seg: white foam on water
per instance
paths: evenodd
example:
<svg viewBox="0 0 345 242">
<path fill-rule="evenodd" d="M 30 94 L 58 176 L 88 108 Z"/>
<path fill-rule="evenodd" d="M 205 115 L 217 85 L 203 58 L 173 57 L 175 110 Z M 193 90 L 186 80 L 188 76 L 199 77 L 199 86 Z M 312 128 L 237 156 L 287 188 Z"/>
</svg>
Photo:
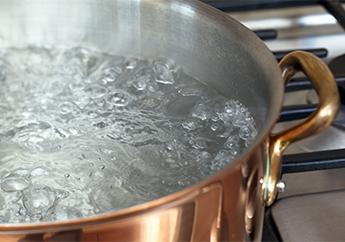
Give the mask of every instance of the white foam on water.
<svg viewBox="0 0 345 242">
<path fill-rule="evenodd" d="M 169 59 L 146 60 L 109 55 L 81 48 L 63 49 L 51 49 L 40 47 L 30 47 L 23 49 L 1 49 L 0 64 L 0 189 L 0 223 L 34 222 L 60 220 L 89 216 L 112 210 L 120 209 L 155 199 L 177 191 L 199 181 L 221 169 L 245 149 L 256 136 L 255 122 L 245 106 L 236 100 L 228 100 L 196 79 L 186 75 L 182 68 Z"/>
</svg>

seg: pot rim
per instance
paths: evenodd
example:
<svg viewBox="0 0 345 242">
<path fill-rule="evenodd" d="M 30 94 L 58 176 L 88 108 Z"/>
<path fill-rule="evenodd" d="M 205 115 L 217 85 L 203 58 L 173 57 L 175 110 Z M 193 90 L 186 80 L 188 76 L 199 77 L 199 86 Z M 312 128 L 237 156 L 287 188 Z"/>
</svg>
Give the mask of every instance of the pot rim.
<svg viewBox="0 0 345 242">
<path fill-rule="evenodd" d="M 151 201 L 115 211 L 111 211 L 96 215 L 82 218 L 58 221 L 34 223 L 12 223 L 0 224 L 0 233 L 18 233 L 22 232 L 29 233 L 38 233 L 42 231 L 58 231 L 77 229 L 85 226 L 89 226 L 123 220 L 127 218 L 139 216 L 144 213 L 153 212 L 158 210 L 172 208 L 177 203 L 195 196 L 201 193 L 202 188 L 216 181 L 242 162 L 248 159 L 265 141 L 269 133 L 272 129 L 278 119 L 280 110 L 283 102 L 283 81 L 281 76 L 275 87 L 280 90 L 275 90 L 275 102 L 269 110 L 266 116 L 265 124 L 257 136 L 254 142 L 248 147 L 235 159 L 221 170 L 199 182 L 182 190 Z M 201 11 L 209 17 L 222 20 L 219 24 L 228 25 L 234 25 L 259 44 L 258 48 L 268 56 L 271 56 L 270 60 L 271 68 L 276 66 L 276 73 L 278 73 L 279 67 L 273 55 L 258 37 L 247 28 L 223 12 L 212 7 L 202 2 L 195 0 L 188 0 L 188 6 L 196 11 Z M 166 3 L 186 4 L 186 0 L 155 0 L 155 2 Z"/>
</svg>

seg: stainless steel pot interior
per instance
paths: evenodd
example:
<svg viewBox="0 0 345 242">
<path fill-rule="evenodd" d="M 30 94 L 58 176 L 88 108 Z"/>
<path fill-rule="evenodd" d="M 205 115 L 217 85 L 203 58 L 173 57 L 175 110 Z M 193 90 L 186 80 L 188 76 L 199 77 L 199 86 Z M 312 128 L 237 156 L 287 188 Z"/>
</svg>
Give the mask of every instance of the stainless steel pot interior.
<svg viewBox="0 0 345 242">
<path fill-rule="evenodd" d="M 9 46 L 43 45 L 62 46 L 82 46 L 122 55 L 140 56 L 150 58 L 162 56 L 172 58 L 190 74 L 207 83 L 218 90 L 221 94 L 229 98 L 239 99 L 248 107 L 255 117 L 259 129 L 266 133 L 268 127 L 272 125 L 281 103 L 283 86 L 281 82 L 281 75 L 273 57 L 261 41 L 253 34 L 231 18 L 199 2 L 191 0 L 88 0 L 1 0 L 0 5 L 0 47 Z"/>
</svg>

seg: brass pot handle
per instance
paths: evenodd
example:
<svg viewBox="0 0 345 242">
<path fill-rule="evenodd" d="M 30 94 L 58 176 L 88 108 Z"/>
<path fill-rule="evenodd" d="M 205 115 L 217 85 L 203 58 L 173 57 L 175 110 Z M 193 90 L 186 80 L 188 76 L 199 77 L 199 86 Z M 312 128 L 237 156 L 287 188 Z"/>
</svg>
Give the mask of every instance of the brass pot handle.
<svg viewBox="0 0 345 242">
<path fill-rule="evenodd" d="M 284 151 L 290 143 L 294 142 L 320 132 L 329 127 L 334 120 L 339 109 L 339 95 L 336 83 L 331 72 L 325 63 L 315 56 L 309 53 L 300 51 L 296 51 L 286 55 L 280 63 L 280 66 L 282 70 L 282 75 L 285 85 L 297 72 L 301 71 L 309 78 L 312 83 L 314 88 L 319 96 L 319 104 L 317 109 L 311 116 L 301 123 L 287 130 L 277 134 L 273 134 L 269 137 L 268 156 L 266 167 L 266 172 L 262 180 L 262 187 L 261 198 L 264 205 L 269 206 L 273 203 L 276 198 L 279 185 L 277 185 L 281 176 L 281 159 Z"/>
</svg>

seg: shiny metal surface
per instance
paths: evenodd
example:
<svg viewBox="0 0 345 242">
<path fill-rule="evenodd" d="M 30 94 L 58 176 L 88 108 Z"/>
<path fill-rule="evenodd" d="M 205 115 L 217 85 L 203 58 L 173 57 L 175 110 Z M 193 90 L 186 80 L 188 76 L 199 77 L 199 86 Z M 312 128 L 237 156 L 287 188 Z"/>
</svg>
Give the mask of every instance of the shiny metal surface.
<svg viewBox="0 0 345 242">
<path fill-rule="evenodd" d="M 297 173 L 287 174 L 283 176 L 283 180 L 287 185 L 284 193 L 279 194 L 279 198 L 283 198 L 291 196 L 324 192 L 339 190 L 345 190 L 345 181 L 344 176 L 345 172 L 345 168 L 340 169 L 325 170 L 309 172 L 305 173 Z"/>
<path fill-rule="evenodd" d="M 279 181 L 276 185 L 276 186 L 278 193 L 282 193 L 285 192 L 285 188 L 286 188 L 285 182 L 281 181 Z"/>
<path fill-rule="evenodd" d="M 312 48 L 327 48 L 329 52 L 328 60 L 329 60 L 341 54 L 345 53 L 345 46 L 342 44 L 345 40 L 345 35 L 344 31 L 333 16 L 328 13 L 322 6 L 318 5 L 313 6 L 297 7 L 266 10 L 259 10 L 244 12 L 238 12 L 230 13 L 228 14 L 252 30 L 269 29 L 275 29 L 278 33 L 278 39 L 267 41 L 266 44 L 272 51 L 295 49 Z"/>
<path fill-rule="evenodd" d="M 345 216 L 344 217 L 345 206 L 344 202 L 345 198 L 345 190 L 338 190 L 338 191 L 318 193 L 290 197 L 278 201 L 272 209 L 272 218 L 278 226 L 279 232 L 283 241 L 314 241 L 312 242 L 336 241 L 340 242 L 345 240 L 344 230 Z"/>
<path fill-rule="evenodd" d="M 294 75 L 300 71 L 304 73 L 311 81 L 319 97 L 319 102 L 317 110 L 307 119 L 288 129 L 274 134 L 270 138 L 270 142 L 269 153 L 270 157 L 267 161 L 266 169 L 267 171 L 263 180 L 263 187 L 261 196 L 265 205 L 269 206 L 275 201 L 278 191 L 277 185 L 281 176 L 281 168 L 282 156 L 287 147 L 292 143 L 320 132 L 328 128 L 336 117 L 339 110 L 340 100 L 336 83 L 331 72 L 325 63 L 320 59 L 309 53 L 298 51 L 296 51 L 284 57 L 280 64 L 284 81 L 287 83 Z"/>
<path fill-rule="evenodd" d="M 93 217 L 51 223 L 29 224 L 0 224 L 0 241 L 13 242 L 90 241 L 145 241 L 149 242 L 172 241 L 260 241 L 263 215 L 263 208 L 260 200 L 261 186 L 259 182 L 264 172 L 264 161 L 268 156 L 268 135 L 277 119 L 283 99 L 283 82 L 280 70 L 273 56 L 263 43 L 251 32 L 226 15 L 195 0 L 104 0 L 100 1 L 92 0 L 1 0 L 0 5 L 0 46 L 50 45 L 71 47 L 82 46 L 122 55 L 131 55 L 149 58 L 160 56 L 171 58 L 184 67 L 187 73 L 202 80 L 225 96 L 238 99 L 248 107 L 256 119 L 260 131 L 255 143 L 235 161 L 217 174 L 191 187 L 166 197 L 130 208 Z"/>
</svg>

